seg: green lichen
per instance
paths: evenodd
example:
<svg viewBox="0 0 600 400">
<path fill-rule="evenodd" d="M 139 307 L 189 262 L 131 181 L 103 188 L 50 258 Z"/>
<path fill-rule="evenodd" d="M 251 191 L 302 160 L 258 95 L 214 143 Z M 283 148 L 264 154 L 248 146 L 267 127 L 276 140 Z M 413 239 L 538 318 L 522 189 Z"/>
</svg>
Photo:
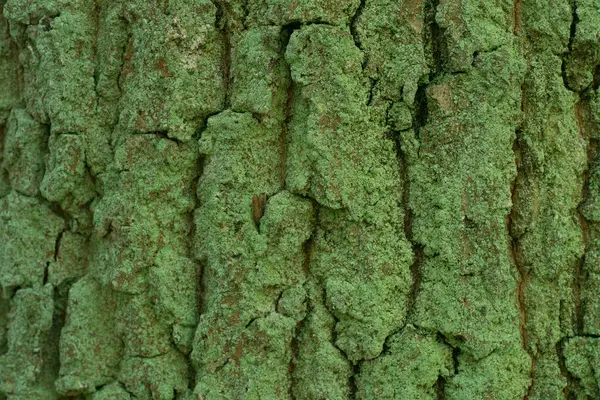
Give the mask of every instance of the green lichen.
<svg viewBox="0 0 600 400">
<path fill-rule="evenodd" d="M 429 70 L 425 56 L 424 37 L 424 31 L 430 29 L 425 24 L 423 3 L 419 1 L 407 0 L 402 2 L 388 1 L 379 1 L 365 2 L 365 6 L 356 21 L 356 30 L 359 42 L 365 53 L 365 74 L 374 82 L 372 103 L 376 104 L 378 100 L 390 100 L 397 101 L 404 100 L 406 105 L 412 106 L 419 83 L 424 75 L 428 74 Z M 410 128 L 410 116 L 409 126 L 402 129 Z"/>
<path fill-rule="evenodd" d="M 120 368 L 119 379 L 124 385 L 127 390 L 134 398 L 155 399 L 171 399 L 185 395 L 188 391 L 188 382 L 189 376 L 188 365 L 184 356 L 176 350 L 172 350 L 168 352 L 152 358 L 136 357 L 129 357 L 124 359 L 121 363 Z"/>
<path fill-rule="evenodd" d="M 411 325 L 407 325 L 402 331 L 391 336 L 386 343 L 386 351 L 376 360 L 364 362 L 361 366 L 361 371 L 357 384 L 358 390 L 357 399 L 399 399 L 408 398 L 418 400 L 437 399 L 440 381 L 454 374 L 454 369 L 451 348 L 437 339 L 433 334 L 423 333 Z"/>
<path fill-rule="evenodd" d="M 35 198 L 27 197 L 13 191 L 8 195 L 0 199 L 0 239 L 3 243 L 0 253 L 0 284 L 4 292 L 4 296 L 8 296 L 11 290 L 18 287 L 41 287 L 44 283 L 45 270 L 49 262 L 54 261 L 56 239 L 64 227 L 64 220 L 53 213 L 49 207 Z"/>
<path fill-rule="evenodd" d="M 115 382 L 104 386 L 99 390 L 92 395 L 91 400 L 127 400 L 131 399 L 130 394 L 118 383 Z"/>
<path fill-rule="evenodd" d="M 12 300 L 11 310 L 8 316 L 7 345 L 7 352 L 0 357 L 0 391 L 11 398 L 20 399 L 32 398 L 47 399 L 57 398 L 52 389 L 52 377 L 49 372 L 46 364 L 54 361 L 50 354 L 45 354 L 54 344 L 46 342 L 52 324 L 53 310 L 52 285 L 42 287 L 22 289 L 16 293 Z"/>
<path fill-rule="evenodd" d="M 85 206 L 95 198 L 96 192 L 93 180 L 86 167 L 85 146 L 84 136 L 78 135 L 62 134 L 64 135 L 51 135 L 48 144 L 50 154 L 45 170 L 44 177 L 40 185 L 40 192 L 43 197 L 52 202 L 60 205 L 61 209 L 69 213 L 73 218 L 73 229 L 78 231 L 89 230 L 91 226 L 92 218 Z"/>
<path fill-rule="evenodd" d="M 158 257 L 160 251 L 169 252 L 184 256 L 188 256 L 187 236 L 191 228 L 188 213 L 194 207 L 193 182 L 199 171 L 196 146 L 191 144 L 180 144 L 156 135 L 136 135 L 128 137 L 116 150 L 114 169 L 98 176 L 102 198 L 93 205 L 95 234 L 104 244 L 112 243 L 108 250 L 97 255 L 98 271 L 103 281 L 116 289 L 132 293 L 142 293 L 149 285 L 146 276 L 148 269 Z M 169 203 L 169 207 L 160 207 Z"/>
<path fill-rule="evenodd" d="M 527 0 L 522 2 L 521 11 L 525 33 L 528 40 L 527 45 L 531 47 L 537 53 L 549 52 L 556 55 L 563 54 L 568 50 L 568 46 L 570 33 L 570 28 L 572 21 L 572 8 L 569 0 Z"/>
<path fill-rule="evenodd" d="M 372 399 L 581 399 L 598 397 L 599 276 L 598 145 L 598 7 L 592 0 L 392 1 L 171 0 L 167 1 L 0 0 L 0 287 L 0 398 L 15 399 Z"/>
<path fill-rule="evenodd" d="M 600 339 L 588 337 L 576 337 L 568 340 L 564 346 L 567 370 L 576 378 L 577 378 L 582 389 L 578 398 L 584 398 L 583 393 L 590 398 L 596 398 L 600 396 L 600 373 L 598 372 L 600 369 Z"/>
<path fill-rule="evenodd" d="M 239 39 L 235 44 L 232 60 L 232 107 L 233 111 L 247 112 L 272 116 L 281 116 L 287 96 L 283 86 L 288 84 L 288 68 L 282 56 L 282 42 L 285 36 L 280 27 L 272 26 L 268 27 L 250 28 L 246 31 L 239 34 Z"/>
<path fill-rule="evenodd" d="M 63 395 L 73 395 L 93 392 L 97 387 L 112 381 L 117 373 L 122 351 L 122 344 L 114 329 L 114 320 L 113 316 L 117 306 L 116 300 L 112 294 L 104 289 L 96 280 L 88 276 L 83 278 L 72 285 L 69 291 L 69 300 L 67 306 L 67 311 L 69 318 L 62 329 L 60 340 L 60 354 L 61 360 L 59 378 L 55 383 L 57 392 Z"/>
<path fill-rule="evenodd" d="M 530 357 L 524 352 L 520 343 L 515 343 L 490 354 L 484 358 L 476 360 L 467 353 L 459 355 L 457 359 L 458 367 L 458 373 L 445 387 L 446 398 L 456 400 L 470 398 L 480 398 L 493 397 L 499 399 L 521 399 L 525 397 L 529 383 L 529 372 L 531 364 Z"/>
<path fill-rule="evenodd" d="M 44 174 L 44 157 L 47 150 L 48 131 L 47 127 L 32 118 L 24 109 L 13 109 L 7 123 L 4 144 L 4 158 L 2 167 L 7 171 L 11 187 L 25 195 L 34 196 L 39 193 L 40 184 Z"/>
<path fill-rule="evenodd" d="M 522 303 L 525 314 L 525 342 L 533 360 L 531 373 L 533 381 L 529 391 L 529 399 L 546 399 L 563 398 L 567 385 L 571 386 L 570 379 L 564 370 L 564 356 L 560 351 L 561 340 L 579 330 L 579 295 L 577 270 L 584 251 L 584 235 L 577 209 L 582 199 L 582 189 L 587 160 L 587 147 L 577 104 L 577 96 L 568 90 L 569 75 L 574 71 L 564 74 L 565 62 L 558 55 L 573 49 L 572 29 L 576 23 L 571 5 L 567 1 L 552 2 L 550 12 L 541 18 L 533 16 L 541 3 L 526 3 L 523 8 L 525 33 L 533 53 L 528 55 L 529 67 L 523 87 L 523 123 L 519 138 L 519 155 L 520 173 L 516 182 L 512 234 L 517 242 L 517 258 L 522 274 Z"/>
<path fill-rule="evenodd" d="M 302 315 L 280 310 L 289 316 L 275 312 L 281 293 L 305 282 L 303 245 L 312 232 L 313 211 L 311 202 L 281 190 L 280 128 L 263 126 L 249 113 L 237 113 L 226 111 L 209 119 L 200 143 L 200 151 L 205 155 L 204 170 L 198 186 L 199 207 L 195 216 L 199 247 L 197 256 L 203 261 L 203 279 L 202 313 L 194 342 L 192 357 L 198 369 L 198 382 L 195 393 L 206 398 L 266 398 L 286 398 L 290 379 L 287 369 L 292 357 L 291 342 L 296 324 Z M 255 216 L 256 203 L 263 192 L 271 196 L 264 207 L 264 215 Z M 292 310 L 302 308 L 303 298 L 299 297 L 296 304 L 289 305 Z"/>
<path fill-rule="evenodd" d="M 57 287 L 66 282 L 70 282 L 79 279 L 85 275 L 87 263 L 85 251 L 86 243 L 86 237 L 81 234 L 67 231 L 62 233 L 57 240 L 59 242 L 56 250 L 55 259 L 48 264 L 48 280 L 53 286 Z"/>
<path fill-rule="evenodd" d="M 582 215 L 587 220 L 587 232 L 586 249 L 583 266 L 583 275 L 585 279 L 581 284 L 581 303 L 583 314 L 583 332 L 578 333 L 596 335 L 600 334 L 600 304 L 598 300 L 600 296 L 600 197 L 600 166 L 598 162 L 598 147 L 593 141 L 589 144 L 594 147 L 591 153 L 592 163 L 588 172 L 588 187 L 586 199 L 579 208 Z"/>
<path fill-rule="evenodd" d="M 276 25 L 281 26 L 296 23 L 324 23 L 334 25 L 341 25 L 348 24 L 351 18 L 360 4 L 360 0 L 336 0 L 325 2 L 321 2 L 312 0 L 304 1 L 295 1 L 289 2 L 281 0 L 249 0 L 246 5 L 248 11 L 248 24 L 253 25 Z"/>
<path fill-rule="evenodd" d="M 352 362 L 374 358 L 380 354 L 386 337 L 401 326 L 406 313 L 405 304 L 398 301 L 398 296 L 407 295 L 410 289 L 409 266 L 412 258 L 408 243 L 402 239 L 404 233 L 401 224 L 403 213 L 399 205 L 401 195 L 397 187 L 400 182 L 393 143 L 385 138 L 383 127 L 370 120 L 366 104 L 367 92 L 360 77 L 361 55 L 348 31 L 323 25 L 311 25 L 293 34 L 286 52 L 294 84 L 293 115 L 290 128 L 287 184 L 291 190 L 314 197 L 322 207 L 319 213 L 319 227 L 315 237 L 314 262 L 310 262 L 310 271 L 323 283 L 327 307 L 337 318 L 335 343 Z M 323 59 L 316 54 L 325 54 Z"/>
<path fill-rule="evenodd" d="M 187 1 L 170 2 L 166 6 L 156 6 L 145 1 L 127 2 L 123 16 L 129 24 L 131 37 L 126 49 L 120 84 L 123 89 L 119 122 L 123 129 L 141 133 L 165 130 L 170 137 L 185 141 L 190 139 L 203 124 L 205 118 L 222 107 L 224 99 L 222 65 L 224 46 L 220 43 L 221 37 L 215 26 L 216 8 L 209 0 L 195 2 Z"/>
<path fill-rule="evenodd" d="M 573 14 L 572 29 L 570 41 L 570 52 L 565 67 L 565 73 L 566 83 L 573 90 L 581 91 L 592 85 L 596 68 L 600 61 L 600 5 L 591 0 L 578 0 L 573 2 Z"/>
<path fill-rule="evenodd" d="M 409 293 L 411 280 L 408 267 L 413 259 L 406 241 L 398 240 L 403 234 L 397 225 L 390 223 L 374 226 L 353 222 L 340 212 L 322 209 L 320 213 L 319 228 L 315 237 L 314 261 L 310 266 L 310 271 L 324 283 L 325 300 L 329 310 L 337 318 L 335 343 L 346 355 L 353 362 L 377 357 L 382 351 L 386 338 L 404 323 L 407 310 L 404 299 Z"/>
<path fill-rule="evenodd" d="M 44 123 L 52 123 L 50 128 L 53 133 L 83 132 L 93 121 L 96 97 L 94 92 L 93 65 L 93 42 L 95 25 L 93 4 L 85 1 L 68 2 L 59 0 L 50 2 L 40 1 L 27 2 L 20 0 L 8 0 L 4 8 L 4 14 L 11 22 L 11 32 L 20 48 L 20 61 L 23 66 L 23 76 L 24 84 L 23 97 L 29 113 Z"/>
<path fill-rule="evenodd" d="M 19 65 L 14 56 L 17 51 L 17 46 L 10 39 L 9 24 L 4 15 L 0 15 L 0 86 L 3 89 L 0 93 L 0 120 L 6 120 L 10 113 L 11 108 L 17 106 L 20 102 L 18 77 L 19 73 Z M 0 1 L 0 10 L 4 7 L 5 1 Z"/>
<path fill-rule="evenodd" d="M 454 2 L 441 0 L 436 8 L 435 13 L 435 20 L 441 37 L 434 37 L 438 31 L 434 32 L 433 41 L 441 41 L 441 45 L 435 46 L 444 58 L 443 63 L 443 69 L 452 72 L 469 70 L 477 53 L 493 51 L 504 45 L 511 43 L 513 39 L 511 28 L 515 23 L 513 10 L 514 2 L 510 0 L 498 0 L 482 2 L 476 1 L 466 1 Z"/>
<path fill-rule="evenodd" d="M 441 77 L 427 88 L 427 123 L 419 129 L 414 139 L 407 134 L 403 136 L 402 147 L 407 156 L 410 186 L 410 207 L 413 213 L 412 228 L 414 240 L 422 245 L 424 258 L 419 267 L 421 281 L 411 322 L 417 326 L 441 332 L 449 343 L 460 350 L 458 374 L 447 379 L 448 395 L 457 398 L 476 398 L 492 392 L 499 398 L 511 398 L 515 394 L 524 395 L 528 382 L 528 372 L 520 368 L 495 371 L 498 377 L 482 380 L 477 372 L 482 365 L 482 360 L 494 353 L 507 363 L 521 365 L 527 357 L 522 348 L 519 333 L 519 307 L 515 297 L 507 301 L 507 295 L 517 293 L 517 271 L 512 261 L 506 224 L 511 207 L 511 183 L 516 174 L 514 155 L 512 150 L 520 108 L 520 87 L 524 70 L 523 59 L 513 46 L 504 46 L 493 52 L 480 54 L 475 60 L 472 69 L 467 73 Z"/>
<path fill-rule="evenodd" d="M 353 374 L 353 369 L 351 364 L 340 350 L 333 344 L 335 337 L 333 333 L 336 325 L 335 319 L 324 305 L 324 295 L 323 290 L 316 281 L 310 280 L 307 285 L 309 312 L 303 322 L 298 334 L 298 344 L 297 357 L 294 361 L 294 384 L 292 388 L 295 399 L 306 400 L 318 398 L 348 398 L 351 392 L 349 382 Z"/>
</svg>

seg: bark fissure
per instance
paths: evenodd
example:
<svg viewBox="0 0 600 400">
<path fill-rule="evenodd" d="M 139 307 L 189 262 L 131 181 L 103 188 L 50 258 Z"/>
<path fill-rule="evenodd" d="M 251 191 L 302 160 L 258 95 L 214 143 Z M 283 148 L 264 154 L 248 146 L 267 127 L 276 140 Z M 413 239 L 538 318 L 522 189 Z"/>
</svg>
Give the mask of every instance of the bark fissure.
<svg viewBox="0 0 600 400">
<path fill-rule="evenodd" d="M 564 389 L 563 393 L 564 393 L 566 399 L 571 400 L 578 399 L 578 395 L 582 390 L 582 386 L 579 378 L 572 374 L 567 367 L 567 363 L 564 348 L 566 341 L 569 337 L 564 337 L 556 344 L 555 349 L 558 359 L 560 371 L 562 375 L 567 381 L 567 385 Z"/>
<path fill-rule="evenodd" d="M 224 109 L 231 109 L 231 81 L 232 77 L 231 74 L 232 52 L 232 41 L 231 34 L 224 8 L 225 7 L 220 0 L 211 0 L 213 4 L 217 9 L 215 22 L 216 28 L 220 30 L 222 39 L 222 49 L 223 57 L 221 61 L 222 69 L 222 78 L 224 83 L 225 101 Z"/>
<path fill-rule="evenodd" d="M 286 73 L 287 87 L 285 87 L 286 97 L 281 137 L 281 166 L 280 179 L 282 188 L 286 188 L 286 174 L 287 150 L 289 126 L 291 122 L 293 115 L 294 94 L 295 86 L 291 76 L 291 70 L 287 64 Z M 290 24 L 282 27 L 283 40 L 282 47 L 282 55 L 284 58 L 288 47 L 290 39 L 293 33 L 300 28 L 301 24 Z"/>
<path fill-rule="evenodd" d="M 361 42 L 360 35 L 357 29 L 358 20 L 362 14 L 365 8 L 366 0 L 361 0 L 359 5 L 355 12 L 352 16 L 350 20 L 349 26 L 350 32 L 352 36 L 356 46 L 363 54 L 362 68 L 364 69 L 366 67 L 367 59 Z"/>
<path fill-rule="evenodd" d="M 579 21 L 579 17 L 577 11 L 577 0 L 570 0 L 571 14 L 570 34 L 566 53 L 562 55 L 561 72 L 564 86 L 567 90 L 575 92 L 576 90 L 570 87 L 567 77 L 567 60 L 570 56 L 572 54 L 573 46 L 577 30 L 577 25 Z"/>
<path fill-rule="evenodd" d="M 436 383 L 436 399 L 439 400 L 445 400 L 445 388 L 446 380 L 443 376 L 439 375 L 437 380 Z"/>
<path fill-rule="evenodd" d="M 96 60 L 98 53 L 98 41 L 100 29 L 100 16 L 101 6 L 99 0 L 94 0 L 94 24 L 95 22 L 94 31 L 94 37 L 91 56 L 92 60 Z M 92 73 L 94 81 L 94 90 L 96 97 L 96 108 L 99 100 L 99 97 L 97 91 L 98 82 L 97 67 L 96 63 L 94 61 L 94 69 Z"/>
<path fill-rule="evenodd" d="M 415 240 L 413 229 L 413 212 L 410 205 L 411 201 L 410 186 L 411 188 L 409 167 L 406 154 L 403 153 L 401 139 L 396 144 L 399 158 L 403 189 L 402 194 L 402 203 L 404 207 L 404 235 L 411 245 L 413 253 L 413 261 L 410 267 L 412 282 L 411 288 L 407 303 L 407 322 L 409 321 L 413 313 L 421 282 L 421 266 L 424 261 L 423 245 Z M 413 130 L 416 138 L 419 139 L 420 135 L 420 130 L 427 124 L 428 116 L 427 91 L 428 85 L 420 85 L 415 96 L 415 109 L 413 115 Z"/>
<path fill-rule="evenodd" d="M 360 373 L 360 369 L 361 363 L 360 361 L 353 365 L 353 369 L 352 374 L 349 380 L 349 400 L 353 400 L 357 399 L 358 391 L 357 378 Z"/>
<path fill-rule="evenodd" d="M 459 346 L 451 344 L 447 336 L 442 332 L 438 331 L 436 334 L 437 340 L 452 349 L 452 359 L 453 371 L 454 375 L 458 375 L 459 371 L 459 358 L 461 350 Z"/>
<path fill-rule="evenodd" d="M 375 79 L 369 78 L 370 84 L 369 95 L 367 101 L 367 106 L 371 106 L 373 104 L 374 92 L 377 85 L 379 81 L 379 79 Z"/>
<path fill-rule="evenodd" d="M 513 34 L 518 36 L 521 32 L 522 28 L 522 14 L 523 0 L 514 0 L 513 5 Z"/>
<path fill-rule="evenodd" d="M 59 378 L 60 362 L 59 346 L 55 343 L 59 343 L 62 330 L 65 325 L 67 316 L 67 310 L 68 292 L 70 285 L 64 285 L 66 286 L 53 288 L 53 300 L 54 306 L 52 318 L 52 325 L 48 333 L 46 348 L 51 353 L 48 358 L 52 363 L 48 366 L 54 379 Z"/>
<path fill-rule="evenodd" d="M 440 26 L 436 20 L 437 10 L 439 4 L 439 0 L 424 0 L 424 23 L 429 28 L 424 30 L 425 39 L 425 43 L 431 46 L 432 67 L 434 76 L 442 74 L 446 72 L 446 65 L 448 57 L 448 45 L 446 37 L 446 29 Z"/>
<path fill-rule="evenodd" d="M 578 132 L 581 138 L 586 141 L 587 153 L 587 160 L 586 167 L 583 174 L 583 184 L 581 190 L 581 202 L 576 212 L 581 229 L 583 240 L 583 253 L 575 266 L 573 284 L 574 308 L 574 320 L 573 329 L 576 335 L 581 335 L 584 331 L 584 310 L 582 302 L 582 291 L 586 258 L 586 254 L 589 247 L 589 229 L 588 222 L 585 218 L 580 209 L 588 197 L 589 181 L 589 173 L 592 165 L 593 149 L 593 141 L 585 131 L 585 123 L 582 109 L 584 106 L 581 99 L 575 106 L 575 119 L 577 124 Z"/>
<path fill-rule="evenodd" d="M 348 385 L 348 399 L 353 400 L 356 398 L 357 388 L 355 380 L 356 378 L 355 372 L 355 368 L 359 365 L 360 361 L 356 362 L 352 362 L 347 353 L 343 349 L 338 346 L 337 341 L 337 337 L 338 335 L 336 327 L 340 322 L 339 318 L 332 312 L 328 310 L 330 314 L 333 318 L 335 322 L 332 331 L 332 344 L 346 360 L 352 366 L 353 370 L 352 375 L 349 377 L 347 385 Z M 327 297 L 327 293 L 324 286 L 322 286 L 324 295 L 324 304 L 326 308 L 325 300 Z"/>
<path fill-rule="evenodd" d="M 194 243 L 197 236 L 195 220 L 195 213 L 199 206 L 199 200 L 197 195 L 198 191 L 198 186 L 199 180 L 203 173 L 204 161 L 204 157 L 199 156 L 197 160 L 199 170 L 197 176 L 191 180 L 191 197 L 193 201 L 193 205 L 188 214 L 187 220 L 189 225 L 187 235 L 187 257 L 193 262 L 196 267 L 196 272 L 195 277 L 197 281 L 196 298 L 194 303 L 196 308 L 195 313 L 198 320 L 203 311 L 204 303 L 204 294 L 206 290 L 203 278 L 204 267 L 200 261 L 196 259 L 194 252 Z M 193 390 L 196 384 L 196 371 L 191 358 L 191 353 L 186 354 L 182 353 L 188 366 L 188 389 Z"/>
<path fill-rule="evenodd" d="M 314 306 L 311 306 L 311 299 L 307 297 L 307 309 L 303 318 L 299 321 L 296 324 L 290 345 L 291 349 L 291 356 L 288 367 L 288 371 L 290 383 L 288 390 L 288 394 L 292 400 L 296 399 L 294 391 L 298 383 L 295 376 L 296 364 L 300 357 L 299 346 L 299 334 L 306 320 L 311 313 Z M 317 232 L 319 217 L 319 206 L 315 199 L 310 198 L 312 205 L 313 215 L 315 223 L 312 231 L 309 237 L 303 244 L 303 253 L 304 257 L 302 265 L 302 271 L 304 275 L 304 281 L 303 285 L 305 288 L 312 276 L 310 269 L 310 265 L 313 258 L 315 239 Z"/>
<path fill-rule="evenodd" d="M 518 279 L 516 283 L 516 299 L 519 315 L 519 330 L 523 348 L 528 354 L 531 359 L 529 377 L 530 381 L 524 400 L 529 399 L 533 385 L 533 379 L 535 368 L 536 358 L 529 348 L 527 329 L 527 309 L 524 297 L 524 292 L 528 277 L 527 271 L 520 261 L 519 252 L 519 238 L 515 236 L 514 232 L 513 221 L 516 217 L 517 211 L 515 207 L 517 203 L 517 182 L 523 177 L 522 152 L 520 143 L 522 140 L 522 130 L 520 126 L 515 130 L 515 138 L 513 144 L 513 152 L 515 156 L 515 165 L 517 173 L 511 184 L 511 202 L 512 204 L 510 212 L 507 216 L 507 233 L 509 240 L 509 251 L 512 262 L 518 273 Z M 524 97 L 524 92 L 522 89 L 522 99 L 521 110 L 523 113 Z"/>
<path fill-rule="evenodd" d="M 294 388 L 295 388 L 297 384 L 294 373 L 296 368 L 296 361 L 299 357 L 299 341 L 298 336 L 299 332 L 303 325 L 304 319 L 297 323 L 292 337 L 291 346 L 291 355 L 289 364 L 288 369 L 290 380 L 290 384 L 288 392 L 290 399 L 295 400 Z"/>
</svg>

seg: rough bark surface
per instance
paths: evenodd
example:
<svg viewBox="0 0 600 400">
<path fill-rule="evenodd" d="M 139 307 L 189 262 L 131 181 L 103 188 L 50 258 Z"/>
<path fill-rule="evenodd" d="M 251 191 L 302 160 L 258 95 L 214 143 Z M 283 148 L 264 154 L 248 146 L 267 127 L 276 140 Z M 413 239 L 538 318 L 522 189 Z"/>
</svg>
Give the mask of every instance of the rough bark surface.
<svg viewBox="0 0 600 400">
<path fill-rule="evenodd" d="M 600 399 L 600 2 L 589 0 L 0 0 L 0 399 L 348 399 Z"/>
</svg>

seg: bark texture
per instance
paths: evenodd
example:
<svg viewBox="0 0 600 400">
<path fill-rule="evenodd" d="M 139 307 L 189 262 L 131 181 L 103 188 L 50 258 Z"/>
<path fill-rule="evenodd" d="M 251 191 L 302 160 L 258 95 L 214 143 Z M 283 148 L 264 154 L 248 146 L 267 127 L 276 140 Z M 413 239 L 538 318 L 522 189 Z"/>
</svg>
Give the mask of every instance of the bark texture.
<svg viewBox="0 0 600 400">
<path fill-rule="evenodd" d="M 160 399 L 385 399 L 530 399 L 600 399 L 600 2 L 589 0 L 0 0 L 0 398 L 19 400 L 73 398 L 97 400 Z"/>
</svg>

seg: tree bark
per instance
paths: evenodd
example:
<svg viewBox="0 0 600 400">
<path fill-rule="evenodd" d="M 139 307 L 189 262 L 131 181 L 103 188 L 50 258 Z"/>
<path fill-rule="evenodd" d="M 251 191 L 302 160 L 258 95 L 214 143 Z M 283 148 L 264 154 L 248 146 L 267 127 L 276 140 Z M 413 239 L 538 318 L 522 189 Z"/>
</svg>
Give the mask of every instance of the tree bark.
<svg viewBox="0 0 600 400">
<path fill-rule="evenodd" d="M 0 398 L 13 399 L 449 399 L 600 399 L 600 6 L 595 0 L 296 0 L 0 0 L 0 387 Z"/>
</svg>

